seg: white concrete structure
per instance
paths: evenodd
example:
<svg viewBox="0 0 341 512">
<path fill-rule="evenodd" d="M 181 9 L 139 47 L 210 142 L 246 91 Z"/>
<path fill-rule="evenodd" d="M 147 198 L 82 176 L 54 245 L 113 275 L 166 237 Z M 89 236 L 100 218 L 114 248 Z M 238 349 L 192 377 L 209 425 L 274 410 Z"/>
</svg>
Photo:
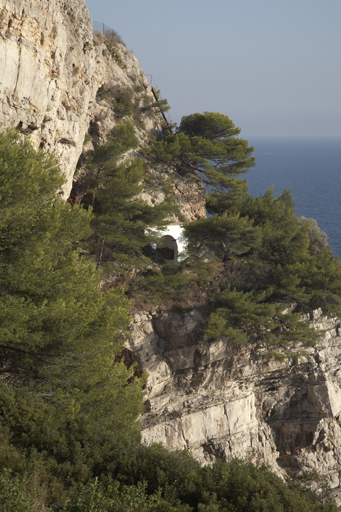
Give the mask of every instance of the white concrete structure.
<svg viewBox="0 0 341 512">
<path fill-rule="evenodd" d="M 159 244 L 156 249 L 159 253 L 160 252 L 166 262 L 170 264 L 175 264 L 181 261 L 186 257 L 187 241 L 184 235 L 184 227 L 180 224 L 170 224 L 165 229 L 159 232 L 163 235 L 162 241 L 162 245 Z"/>
</svg>

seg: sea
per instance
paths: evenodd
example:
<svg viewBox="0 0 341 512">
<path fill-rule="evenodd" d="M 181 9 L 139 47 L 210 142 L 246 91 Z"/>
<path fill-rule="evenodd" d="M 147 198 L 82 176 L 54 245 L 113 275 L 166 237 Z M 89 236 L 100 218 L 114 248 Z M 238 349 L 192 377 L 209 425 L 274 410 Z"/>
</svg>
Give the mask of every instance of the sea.
<svg viewBox="0 0 341 512">
<path fill-rule="evenodd" d="M 291 195 L 295 202 L 295 215 L 316 219 L 320 229 L 327 234 L 329 243 L 334 254 L 341 257 L 341 138 L 266 138 L 257 137 L 248 139 L 249 145 L 254 147 L 254 155 L 256 159 L 256 166 L 243 176 L 247 179 L 249 193 L 254 197 L 262 195 L 273 185 L 276 198 L 286 188 L 290 189 Z"/>
</svg>

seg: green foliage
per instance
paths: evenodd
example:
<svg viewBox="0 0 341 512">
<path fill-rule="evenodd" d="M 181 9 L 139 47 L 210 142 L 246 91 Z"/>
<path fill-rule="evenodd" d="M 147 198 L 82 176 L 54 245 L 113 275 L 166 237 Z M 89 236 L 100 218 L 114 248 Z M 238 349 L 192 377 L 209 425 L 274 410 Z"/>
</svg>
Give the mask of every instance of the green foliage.
<svg viewBox="0 0 341 512">
<path fill-rule="evenodd" d="M 262 233 L 262 241 L 259 253 L 261 258 L 276 263 L 292 263 L 298 261 L 303 261 L 309 246 L 309 239 L 306 227 L 303 225 L 300 226 L 294 210 L 294 203 L 291 198 L 289 190 L 287 188 L 276 200 L 273 196 L 274 192 L 273 189 L 269 189 L 264 196 L 254 199 L 250 195 L 243 203 L 241 209 L 241 214 L 253 220 L 255 226 L 261 227 Z"/>
<path fill-rule="evenodd" d="M 204 112 L 204 114 L 195 113 L 188 116 L 183 117 L 180 123 L 179 131 L 186 134 L 191 137 L 201 137 L 207 140 L 215 140 L 219 141 L 221 140 L 225 141 L 227 137 L 234 137 L 240 134 L 240 129 L 235 127 L 234 123 L 226 115 L 210 112 Z"/>
<path fill-rule="evenodd" d="M 127 485 L 136 485 L 142 481 L 147 483 L 146 489 L 149 494 L 156 494 L 161 488 L 163 498 L 175 504 L 179 499 L 190 504 L 188 500 L 192 494 L 197 494 L 196 486 L 200 481 L 200 476 L 201 468 L 199 462 L 194 459 L 188 451 L 180 451 L 170 452 L 160 444 L 154 444 L 148 447 L 143 445 L 134 444 L 121 449 L 116 460 L 116 467 L 114 471 L 115 478 L 119 475 L 121 482 Z M 183 500 L 186 496 L 187 500 Z"/>
<path fill-rule="evenodd" d="M 160 91 L 161 90 L 154 90 L 154 93 L 157 98 L 157 101 L 155 105 L 156 106 L 164 113 L 169 111 L 171 107 L 169 105 L 167 99 L 165 99 L 161 98 Z"/>
<path fill-rule="evenodd" d="M 128 150 L 137 148 L 138 144 L 138 140 L 135 133 L 135 129 L 132 121 L 129 120 L 119 123 L 111 132 L 108 143 L 102 146 L 98 146 L 95 151 L 93 157 L 94 164 L 101 164 L 101 168 L 112 167 L 116 165 L 119 158 Z"/>
<path fill-rule="evenodd" d="M 189 248 L 194 250 L 199 241 L 220 257 L 224 257 L 225 255 L 234 253 L 238 254 L 243 253 L 259 244 L 261 234 L 259 229 L 253 227 L 253 222 L 247 217 L 241 217 L 239 213 L 231 213 L 227 211 L 220 215 L 201 219 L 187 225 L 185 231 L 189 241 Z"/>
<path fill-rule="evenodd" d="M 92 140 L 92 136 L 88 133 L 86 133 L 84 139 L 83 145 L 85 145 Z"/>
<path fill-rule="evenodd" d="M 237 175 L 247 171 L 255 163 L 251 155 L 254 148 L 248 148 L 247 141 L 236 138 L 240 131 L 227 116 L 206 112 L 184 117 L 175 134 L 170 134 L 146 151 L 149 155 L 159 159 L 177 164 L 180 172 L 188 173 L 208 184 L 210 192 L 207 196 L 207 207 L 212 216 L 186 225 L 186 235 L 189 241 L 189 250 L 194 255 L 199 251 L 205 251 L 224 262 L 227 277 L 220 279 L 221 293 L 216 299 L 216 310 L 212 315 L 207 331 L 210 336 L 226 335 L 242 342 L 257 334 L 272 344 L 285 344 L 293 337 L 311 345 L 317 337 L 306 324 L 299 321 L 299 312 L 322 305 L 325 311 L 336 311 L 340 306 L 340 265 L 331 255 L 317 226 L 296 217 L 290 193 L 287 189 L 276 199 L 271 188 L 264 196 L 255 199 L 248 195 L 246 180 L 236 180 Z M 296 303 L 297 313 L 280 314 L 290 303 Z M 156 283 L 159 276 L 153 278 Z"/>
<path fill-rule="evenodd" d="M 171 107 L 169 105 L 167 99 L 162 99 L 160 96 L 160 91 L 158 90 L 153 89 L 154 96 L 156 97 L 156 101 L 154 102 L 147 97 L 143 100 L 144 106 L 142 109 L 145 112 L 151 111 L 155 112 L 156 111 L 160 111 L 163 113 L 165 113 L 169 111 Z"/>
<path fill-rule="evenodd" d="M 135 282 L 130 284 L 130 293 L 137 299 L 149 301 L 153 303 L 159 303 L 166 299 L 176 302 L 182 301 L 185 297 L 191 278 L 190 274 L 184 272 L 184 268 L 179 264 L 177 265 L 165 265 L 162 269 L 158 266 L 153 267 L 144 272 L 141 277 L 136 279 Z"/>
<path fill-rule="evenodd" d="M 297 219 L 294 210 L 294 203 L 287 189 L 276 199 L 272 188 L 263 196 L 255 199 L 247 194 L 244 184 L 234 188 L 233 182 L 229 188 L 214 191 L 207 197 L 212 216 L 189 224 L 186 228 L 190 250 L 194 255 L 197 250 L 205 248 L 224 262 L 225 276 L 220 281 L 221 292 L 216 299 L 216 306 L 206 330 L 210 337 L 226 336 L 240 343 L 262 338 L 269 344 L 289 347 L 292 339 L 309 345 L 314 344 L 319 335 L 300 319 L 301 313 L 319 307 L 332 312 L 340 311 L 341 299 L 341 265 L 326 245 L 325 239 L 316 224 Z M 280 312 L 285 309 L 289 310 L 285 315 Z M 288 308 L 293 303 L 295 308 Z"/>
<path fill-rule="evenodd" d="M 285 485 L 281 479 L 273 474 L 264 466 L 257 468 L 251 464 L 234 460 L 227 464 L 218 462 L 206 471 L 203 496 L 208 506 L 198 508 L 201 512 L 216 511 L 265 512 L 278 512 L 293 511 L 298 512 L 337 511 L 338 507 L 333 504 L 321 504 L 318 500 L 317 496 L 302 487 L 293 484 Z M 209 493 L 205 492 L 207 488 L 211 489 Z"/>
<path fill-rule="evenodd" d="M 67 501 L 61 511 L 66 512 L 115 512 L 118 510 L 121 512 L 161 512 L 169 510 L 168 505 L 158 494 L 148 496 L 145 491 L 145 485 L 140 482 L 135 486 L 125 486 L 116 481 L 105 490 L 105 492 L 101 491 L 99 483 L 97 479 L 90 481 L 88 484 L 81 486 L 76 496 L 72 499 Z"/>
<path fill-rule="evenodd" d="M 107 92 L 103 84 L 99 87 L 99 88 L 96 95 L 96 99 L 99 101 L 100 101 L 105 98 Z"/>
<path fill-rule="evenodd" d="M 297 485 L 287 485 L 264 466 L 257 468 L 250 463 L 234 460 L 230 462 L 217 462 L 211 466 L 202 467 L 186 451 L 169 453 L 163 446 L 153 445 L 149 447 L 135 445 L 120 451 L 114 475 L 124 486 L 137 486 L 137 490 L 132 496 L 141 488 L 139 484 L 143 480 L 146 494 L 159 500 L 159 507 L 154 510 L 166 511 L 174 510 L 186 512 L 195 511 L 209 512 L 222 511 L 247 512 L 251 511 L 258 512 L 271 511 L 278 512 L 292 511 L 303 512 L 338 512 L 338 507 L 333 504 L 321 504 L 315 494 Z"/>
<path fill-rule="evenodd" d="M 316 219 L 306 218 L 302 216 L 298 218 L 299 225 L 307 225 L 308 229 L 308 234 L 310 242 L 309 250 L 314 257 L 328 247 L 327 234 L 321 230 L 318 226 Z"/>
<path fill-rule="evenodd" d="M 37 492 L 35 479 L 35 475 L 24 476 L 21 478 L 15 475 L 12 475 L 10 471 L 6 469 L 3 469 L 0 474 L 0 507 L 2 511 L 9 512 L 43 512 L 44 507 L 37 502 Z"/>
<path fill-rule="evenodd" d="M 56 186 L 62 185 L 62 178 L 52 159 L 41 152 L 36 153 L 27 141 L 19 139 L 16 132 L 9 131 L 0 135 L 0 163 L 2 170 L 0 181 L 0 285 L 0 352 L 2 373 L 21 383 L 29 383 L 47 399 L 58 402 L 68 415 L 83 414 L 89 410 L 95 417 L 100 416 L 102 425 L 109 424 L 119 432 L 136 432 L 135 420 L 141 409 L 141 387 L 143 382 L 133 377 L 134 369 L 114 360 L 121 354 L 125 331 L 128 327 L 130 303 L 119 288 L 103 292 L 99 287 L 101 276 L 93 264 L 85 261 L 80 255 L 79 245 L 89 234 L 90 212 L 80 208 L 73 208 L 56 197 Z"/>
<path fill-rule="evenodd" d="M 167 112 L 170 108 L 167 101 L 159 98 L 154 102 L 151 97 L 144 94 L 145 88 L 139 83 L 132 88 L 120 88 L 114 91 L 111 91 L 110 96 L 113 97 L 112 105 L 116 116 L 120 119 L 127 117 L 134 121 L 135 125 L 140 128 L 144 129 L 144 118 L 143 114 L 155 112 Z"/>
<path fill-rule="evenodd" d="M 0 478 L 0 503 L 13 512 L 24 511 L 57 510 L 68 512 L 93 511 L 157 512 L 226 511 L 267 511 L 336 512 L 340 510 L 333 504 L 321 504 L 316 495 L 298 485 L 286 484 L 265 467 L 257 468 L 251 464 L 234 460 L 227 463 L 219 461 L 212 465 L 203 467 L 186 451 L 170 452 L 161 445 L 144 446 L 136 442 L 124 442 L 113 435 L 109 428 L 98 428 L 97 422 L 84 417 L 71 418 L 61 415 L 53 403 L 47 403 L 33 396 L 26 390 L 17 390 L 1 382 L 0 387 L 0 432 L 1 438 L 0 463 L 12 469 L 1 472 Z"/>
<path fill-rule="evenodd" d="M 120 52 L 116 46 L 118 41 L 116 39 L 114 40 L 109 36 L 110 37 L 105 37 L 104 42 L 112 58 L 114 59 L 121 69 L 126 69 L 126 63 L 125 65 L 120 54 Z"/>
<path fill-rule="evenodd" d="M 300 341 L 308 345 L 313 345 L 318 337 L 308 324 L 302 321 L 300 313 L 284 312 L 283 306 L 275 303 L 267 302 L 265 292 L 245 292 L 232 289 L 228 286 L 220 295 L 220 306 L 211 315 L 206 331 L 209 336 L 214 338 L 225 336 L 240 344 L 244 344 L 251 340 L 260 340 L 265 339 L 268 344 L 283 347 L 290 347 L 291 340 Z"/>
<path fill-rule="evenodd" d="M 261 330 L 270 331 L 275 328 L 274 317 L 276 313 L 276 305 L 264 303 L 265 293 L 245 292 L 239 291 L 227 287 L 222 293 L 220 299 L 222 306 L 215 311 L 211 316 L 207 331 L 208 335 L 212 337 L 218 337 L 222 334 L 235 340 L 240 343 L 246 343 L 248 340 L 247 333 Z"/>
<path fill-rule="evenodd" d="M 129 425 L 129 418 L 124 419 L 125 427 L 121 430 L 117 430 L 114 425 L 106 425 L 89 410 L 72 417 L 61 413 L 61 409 L 52 402 L 47 402 L 34 396 L 25 389 L 15 389 L 3 383 L 0 386 L 0 433 L 2 440 L 0 455 L 0 465 L 10 468 L 21 479 L 31 472 L 35 475 L 35 486 L 31 488 L 32 492 L 36 487 L 37 492 L 45 502 L 52 503 L 63 499 L 80 485 L 84 485 L 91 479 L 108 472 L 108 464 L 112 463 L 112 454 L 116 452 L 119 444 L 132 439 Z M 119 411 L 114 401 L 110 405 L 115 408 L 115 414 L 123 416 L 129 411 L 130 405 L 121 403 Z M 121 400 L 129 401 L 132 397 L 126 394 Z M 99 417 L 102 411 L 98 411 Z"/>
<path fill-rule="evenodd" d="M 97 252 L 97 263 L 121 259 L 123 254 L 132 257 L 138 257 L 143 261 L 142 248 L 155 237 L 150 232 L 150 227 L 163 227 L 165 223 L 165 217 L 176 210 L 172 203 L 172 193 L 162 204 L 152 206 L 147 204 L 137 197 L 143 191 L 143 185 L 146 178 L 146 167 L 142 159 L 126 160 L 122 161 L 122 157 L 128 150 L 136 148 L 138 144 L 134 125 L 128 120 L 117 125 L 112 132 L 109 142 L 105 145 L 97 148 L 93 157 L 93 169 L 88 178 L 89 189 L 93 191 L 100 206 L 100 211 L 94 217 L 91 225 L 94 230 L 93 245 L 93 250 Z"/>
<path fill-rule="evenodd" d="M 247 198 L 248 194 L 247 180 L 244 180 L 226 177 L 224 180 L 224 186 L 216 188 L 206 195 L 206 207 L 210 215 L 217 214 L 221 215 L 225 212 L 239 212 L 242 206 L 243 201 Z"/>
<path fill-rule="evenodd" d="M 179 313 L 185 313 L 191 311 L 196 304 L 201 304 L 210 298 L 213 294 L 212 290 L 217 288 L 217 276 L 220 266 L 219 262 L 214 261 L 206 262 L 194 257 L 189 257 L 183 261 L 175 265 L 163 264 L 161 259 L 156 263 L 147 266 L 145 270 L 140 272 L 138 276 L 132 281 L 129 284 L 128 290 L 129 296 L 133 297 L 135 306 L 137 304 L 144 308 L 149 304 L 161 304 L 169 308 L 173 308 Z"/>
<path fill-rule="evenodd" d="M 0 475 L 0 506 L 5 510 L 21 511 L 57 510 L 67 512 L 89 511 L 190 512 L 265 512 L 337 512 L 337 505 L 320 503 L 314 494 L 297 485 L 286 485 L 266 468 L 238 461 L 202 467 L 186 452 L 169 452 L 161 445 L 143 446 L 136 442 L 144 378 L 136 379 L 134 366 L 127 368 L 122 359 L 122 346 L 129 321 L 129 302 L 120 288 L 100 291 L 100 275 L 94 265 L 83 258 L 81 248 L 90 234 L 100 261 L 117 257 L 112 253 L 141 258 L 143 246 L 149 238 L 146 227 L 161 225 L 170 208 L 168 204 L 152 208 L 138 200 L 147 171 L 140 160 L 124 161 L 124 154 L 138 145 L 133 124 L 127 121 L 116 126 L 108 144 L 94 151 L 92 172 L 87 177 L 89 190 L 100 206 L 96 215 L 77 207 L 73 209 L 59 200 L 56 192 L 62 185 L 63 179 L 52 158 L 34 150 L 12 130 L 0 135 L 0 351 L 2 379 L 0 383 L 0 465 L 5 468 Z M 182 265 L 161 269 L 154 267 L 136 284 L 160 299 L 181 300 L 184 292 L 203 287 L 215 276 L 215 307 L 206 333 L 213 337 L 224 335 L 240 343 L 266 338 L 275 357 L 282 358 L 275 350 L 277 345 L 288 347 L 293 338 L 310 345 L 314 339 L 308 323 L 300 322 L 300 312 L 322 305 L 325 311 L 340 310 L 341 268 L 314 222 L 297 220 L 288 190 L 275 200 L 272 190 L 257 200 L 247 195 L 246 181 L 236 181 L 233 176 L 247 169 L 253 162 L 247 143 L 236 138 L 239 132 L 226 116 L 205 113 L 184 117 L 177 134 L 169 135 L 159 147 L 165 158 L 179 163 L 179 168 L 216 185 L 207 199 L 213 216 L 193 223 L 187 227 L 192 257 Z M 213 262 L 206 264 L 195 259 L 197 248 L 207 248 L 213 255 Z M 217 277 L 218 260 L 225 272 Z M 286 306 L 295 302 L 297 311 Z"/>
<path fill-rule="evenodd" d="M 134 89 L 135 93 L 139 93 L 137 94 L 144 92 L 145 88 L 144 86 L 139 83 L 137 83 L 134 87 Z"/>
<path fill-rule="evenodd" d="M 319 230 L 315 224 L 313 234 L 311 226 L 309 235 L 309 223 L 300 221 L 294 214 L 294 205 L 288 190 L 284 191 L 278 198 L 273 199 L 273 190 L 269 190 L 263 197 L 254 199 L 250 197 L 244 201 L 241 211 L 242 215 L 247 215 L 262 232 L 261 242 L 257 249 L 257 256 L 265 265 L 270 265 L 265 285 L 272 290 L 272 298 L 299 303 L 302 310 L 306 306 L 310 308 L 323 307 L 325 311 L 337 311 L 340 307 L 340 294 L 341 284 L 340 273 L 341 269 L 337 258 L 332 256 L 330 248 L 325 246 L 324 236 L 317 250 L 316 239 Z"/>
<path fill-rule="evenodd" d="M 120 118 L 127 116 L 131 116 L 134 112 L 135 108 L 133 100 L 133 89 L 119 89 L 115 95 L 115 99 L 113 103 L 114 113 Z"/>
<path fill-rule="evenodd" d="M 229 184 L 229 178 L 248 171 L 255 163 L 255 159 L 251 157 L 253 149 L 248 147 L 248 141 L 235 137 L 240 133 L 240 129 L 235 127 L 232 121 L 225 115 L 209 112 L 184 116 L 175 134 L 169 134 L 161 141 L 157 142 L 150 148 L 146 150 L 147 154 L 160 160 L 171 161 L 178 164 L 180 172 L 199 178 L 208 185 L 224 186 Z"/>
</svg>

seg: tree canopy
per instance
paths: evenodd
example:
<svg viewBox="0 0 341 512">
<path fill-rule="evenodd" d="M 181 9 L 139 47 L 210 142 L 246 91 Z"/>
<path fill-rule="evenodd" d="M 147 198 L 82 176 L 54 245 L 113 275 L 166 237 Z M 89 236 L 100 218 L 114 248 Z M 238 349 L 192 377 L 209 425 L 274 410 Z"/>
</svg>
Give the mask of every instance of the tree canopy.
<svg viewBox="0 0 341 512">
<path fill-rule="evenodd" d="M 152 234 L 151 228 L 159 228 L 165 226 L 167 216 L 177 210 L 172 203 L 172 194 L 169 189 L 166 199 L 159 204 L 150 205 L 140 199 L 139 195 L 143 189 L 147 173 L 145 162 L 139 158 L 130 158 L 126 156 L 127 152 L 137 147 L 138 143 L 133 123 L 129 120 L 120 122 L 112 131 L 109 140 L 105 145 L 97 147 L 93 153 L 91 163 L 88 167 L 88 173 L 84 181 L 85 192 L 92 194 L 96 199 L 98 206 L 91 222 L 93 232 L 91 250 L 97 253 L 97 263 L 116 260 L 125 261 L 132 261 L 135 257 L 135 264 L 144 259 L 142 249 L 157 236 Z"/>
<path fill-rule="evenodd" d="M 183 117 L 175 132 L 164 137 L 163 141 L 157 141 L 151 148 L 147 148 L 146 153 L 156 158 L 176 164 L 180 172 L 202 181 L 209 186 L 222 187 L 237 186 L 232 178 L 248 171 L 250 167 L 255 166 L 255 160 L 252 156 L 253 147 L 249 147 L 247 141 L 236 136 L 241 132 L 234 124 L 227 115 L 211 112 L 205 112 L 201 114 L 198 113 Z"/>
<path fill-rule="evenodd" d="M 35 150 L 13 130 L 0 134 L 0 435 L 0 506 L 11 512 L 49 510 L 69 512 L 131 511 L 166 512 L 284 511 L 337 512 L 335 504 L 321 504 L 318 497 L 295 483 L 286 485 L 266 468 L 239 461 L 219 462 L 202 468 L 187 451 L 170 453 L 160 445 L 144 446 L 138 443 L 138 416 L 141 412 L 143 378 L 136 378 L 134 365 L 128 368 L 122 360 L 122 348 L 128 324 L 130 304 L 121 288 L 102 289 L 100 274 L 87 249 L 94 244 L 105 245 L 108 251 L 128 254 L 141 251 L 147 224 L 162 224 L 167 208 L 162 205 L 154 210 L 138 200 L 145 169 L 142 162 L 122 159 L 127 149 L 136 148 L 135 132 L 130 122 L 115 128 L 108 144 L 94 152 L 87 186 L 100 205 L 96 218 L 90 209 L 67 205 L 57 197 L 63 178 L 53 158 Z M 316 224 L 295 216 L 293 200 L 287 190 L 276 199 L 271 190 L 261 198 L 248 197 L 245 181 L 232 180 L 252 163 L 245 151 L 227 154 L 226 137 L 236 137 L 236 129 L 223 117 L 207 114 L 186 117 L 173 139 L 185 158 L 179 159 L 167 144 L 162 143 L 180 170 L 215 186 L 208 198 L 212 216 L 186 226 L 193 266 L 158 268 L 157 273 L 171 276 L 173 280 L 152 279 L 152 291 L 160 289 L 170 297 L 192 287 L 192 279 L 211 281 L 210 264 L 218 261 L 223 271 L 216 280 L 216 294 L 210 302 L 214 309 L 207 330 L 208 335 L 214 337 L 224 335 L 241 343 L 266 336 L 270 345 L 287 344 L 293 337 L 311 344 L 312 336 L 307 323 L 299 322 L 300 312 L 321 305 L 328 311 L 340 309 L 341 266 L 332 254 Z M 196 256 L 202 244 L 210 251 L 211 260 L 205 269 Z M 222 150 L 217 150 L 214 163 L 213 146 L 222 142 Z M 286 306 L 294 302 L 295 314 Z"/>
<path fill-rule="evenodd" d="M 0 135 L 0 258 L 0 372 L 20 384 L 28 383 L 47 399 L 57 401 L 71 413 L 91 411 L 123 432 L 135 427 L 135 420 L 141 409 L 141 387 L 143 382 L 133 377 L 133 368 L 129 369 L 121 362 L 115 360 L 121 353 L 126 329 L 129 323 L 129 302 L 120 288 L 102 291 L 99 285 L 101 277 L 94 264 L 85 260 L 80 251 L 80 242 L 90 235 L 91 212 L 79 207 L 71 209 L 70 205 L 58 199 L 57 190 L 64 180 L 53 159 L 40 151 L 36 153 L 27 141 L 20 139 L 16 131 L 10 130 Z"/>
<path fill-rule="evenodd" d="M 321 306 L 325 312 L 335 313 L 341 311 L 341 266 L 337 258 L 335 258 L 316 224 L 297 217 L 289 190 L 285 190 L 276 199 L 272 188 L 262 196 L 254 198 L 246 193 L 236 201 L 229 200 L 230 190 L 213 192 L 208 198 L 213 215 L 187 225 L 186 230 L 192 255 L 201 247 L 207 248 L 213 256 L 224 261 L 224 274 L 220 279 L 220 293 L 216 299 L 216 306 L 207 328 L 207 333 L 214 338 L 223 335 L 240 342 L 255 339 L 264 339 L 271 345 L 290 346 L 292 339 L 310 345 L 316 341 L 318 334 L 309 328 L 309 324 L 301 321 L 301 314 Z"/>
</svg>

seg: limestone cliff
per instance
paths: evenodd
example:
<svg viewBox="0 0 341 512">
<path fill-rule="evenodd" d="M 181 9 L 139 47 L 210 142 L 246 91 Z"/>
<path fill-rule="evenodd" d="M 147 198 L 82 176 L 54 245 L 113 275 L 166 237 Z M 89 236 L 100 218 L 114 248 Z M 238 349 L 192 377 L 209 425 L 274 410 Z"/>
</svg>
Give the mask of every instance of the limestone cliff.
<svg viewBox="0 0 341 512">
<path fill-rule="evenodd" d="M 71 188 L 72 178 L 88 127 L 89 121 L 88 107 L 94 97 L 99 85 L 95 75 L 96 60 L 93 49 L 91 21 L 86 9 L 84 1 L 44 0 L 40 1 L 8 0 L 1 0 L 0 21 L 0 105 L 1 123 L 5 126 L 14 126 L 19 128 L 24 135 L 29 135 L 34 145 L 54 154 L 67 178 L 65 189 L 66 196 Z"/>
<path fill-rule="evenodd" d="M 304 356 L 281 363 L 267 356 L 265 347 L 239 348 L 224 338 L 209 342 L 202 331 L 206 313 L 204 306 L 182 315 L 163 311 L 140 312 L 135 314 L 131 327 L 131 338 L 127 347 L 131 357 L 148 373 L 146 401 L 147 411 L 142 420 L 144 443 L 161 442 L 171 449 L 189 448 L 202 463 L 209 463 L 216 458 L 247 457 L 270 464 L 274 470 L 285 476 L 284 467 L 298 473 L 308 470 L 315 470 L 325 477 L 340 501 L 341 455 L 341 341 L 338 318 L 323 319 L 319 311 L 314 313 L 313 325 L 323 324 L 326 334 L 316 347 L 308 349 Z M 68 197 L 74 183 L 77 162 L 86 159 L 86 151 L 106 141 L 109 133 L 121 118 L 112 106 L 118 91 L 126 89 L 132 91 L 134 103 L 142 105 L 154 100 L 152 92 L 138 61 L 121 43 L 117 43 L 114 57 L 101 36 L 93 37 L 91 21 L 83 0 L 0 0 L 0 123 L 4 126 L 14 126 L 31 139 L 34 145 L 54 154 L 67 179 L 64 194 Z M 165 193 L 161 187 L 168 175 L 172 175 L 175 198 L 185 219 L 191 220 L 205 215 L 204 189 L 180 176 L 172 168 L 150 165 L 151 186 L 145 188 L 141 197 L 152 205 L 161 201 Z M 141 113 L 136 130 L 142 147 L 147 142 L 149 134 L 161 131 L 162 118 L 158 112 L 145 110 Z M 86 133 L 92 136 L 84 147 Z"/>
<path fill-rule="evenodd" d="M 161 442 L 170 449 L 188 448 L 201 463 L 209 463 L 220 457 L 226 460 L 236 457 L 249 458 L 255 462 L 265 462 L 285 478 L 290 474 L 302 474 L 307 471 L 319 473 L 333 490 L 333 497 L 341 503 L 341 340 L 339 334 L 339 318 L 324 318 L 319 310 L 314 312 L 310 326 L 325 329 L 325 334 L 316 347 L 307 349 L 305 355 L 281 363 L 269 357 L 265 346 L 237 347 L 228 339 L 207 340 L 202 331 L 204 313 L 196 309 L 183 315 L 158 312 L 136 314 L 131 327 L 132 334 L 129 346 L 132 355 L 149 374 L 146 398 L 147 412 L 142 421 L 142 438 L 144 443 Z"/>
<path fill-rule="evenodd" d="M 128 51 L 122 42 L 116 43 L 114 56 L 101 36 L 93 37 L 92 23 L 84 0 L 0 0 L 0 124 L 5 127 L 12 126 L 19 128 L 22 133 L 30 138 L 35 148 L 41 148 L 55 155 L 58 163 L 66 177 L 64 196 L 68 198 L 72 188 L 77 163 L 83 151 L 84 136 L 90 131 L 94 144 L 103 144 L 119 119 L 112 106 L 113 95 L 118 91 L 127 90 L 134 92 L 134 101 L 154 101 L 151 88 L 136 57 Z M 173 184 L 176 200 L 187 221 L 205 215 L 203 186 L 195 188 L 177 175 Z M 159 132 L 163 118 L 157 110 L 141 114 L 137 132 L 141 145 L 145 144 L 150 132 Z M 144 199 L 154 203 L 163 200 L 162 193 L 147 188 Z M 155 169 L 154 176 L 156 183 L 162 184 L 169 169 Z"/>
</svg>

